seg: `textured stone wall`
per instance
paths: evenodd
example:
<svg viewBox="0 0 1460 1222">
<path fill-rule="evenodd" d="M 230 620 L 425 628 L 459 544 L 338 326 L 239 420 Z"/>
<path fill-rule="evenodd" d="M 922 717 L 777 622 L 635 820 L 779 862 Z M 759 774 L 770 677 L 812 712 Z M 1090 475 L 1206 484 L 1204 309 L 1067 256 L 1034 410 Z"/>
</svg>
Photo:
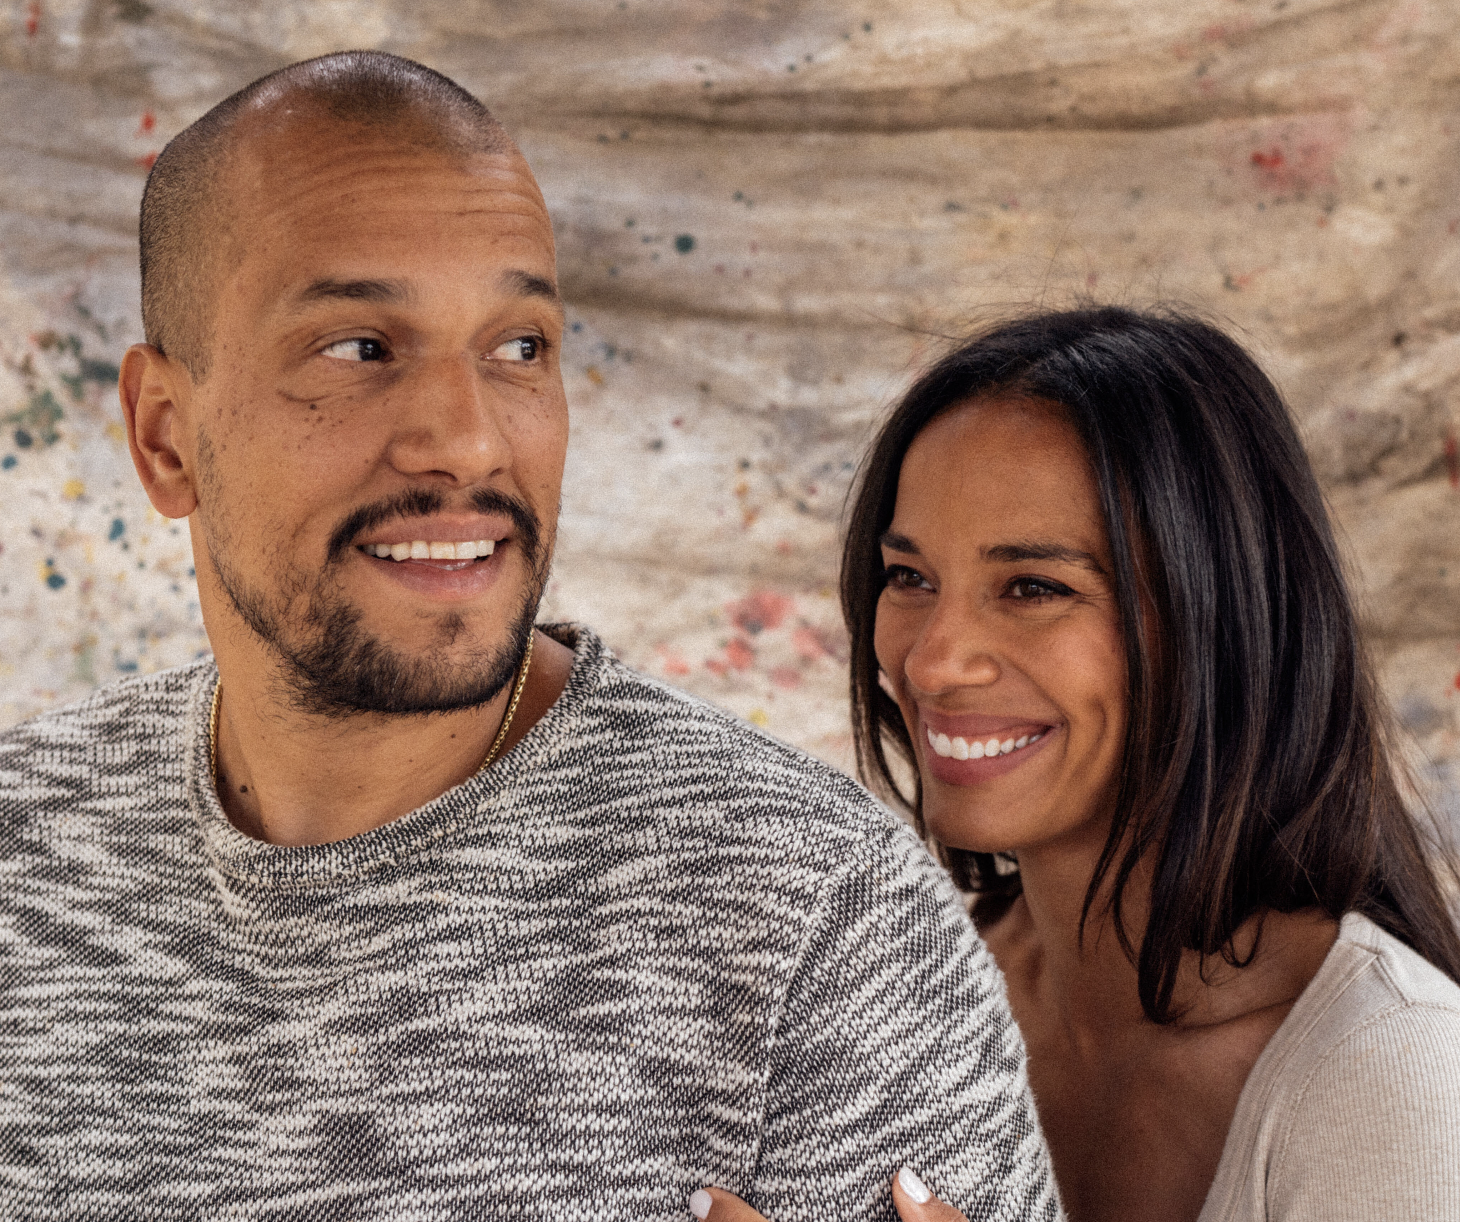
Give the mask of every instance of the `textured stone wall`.
<svg viewBox="0 0 1460 1222">
<path fill-rule="evenodd" d="M 148 163 L 167 138 L 228 92 L 290 59 L 363 45 L 412 55 L 458 78 L 504 118 L 536 168 L 555 218 L 572 328 L 565 364 L 575 423 L 551 612 L 593 621 L 627 659 L 837 761 L 846 761 L 842 633 L 833 595 L 838 511 L 870 427 L 939 338 L 1007 306 L 1088 296 L 1125 303 L 1173 297 L 1231 321 L 1278 377 L 1296 407 L 1350 549 L 1372 643 L 1427 780 L 1453 816 L 1460 805 L 1460 18 L 1453 0 L 623 0 L 239 0 L 6 0 L 0 12 L 0 350 L 0 722 L 7 723 L 125 673 L 178 663 L 203 649 L 185 533 L 150 512 L 128 465 L 111 382 L 121 350 L 138 336 L 134 217 Z"/>
</svg>

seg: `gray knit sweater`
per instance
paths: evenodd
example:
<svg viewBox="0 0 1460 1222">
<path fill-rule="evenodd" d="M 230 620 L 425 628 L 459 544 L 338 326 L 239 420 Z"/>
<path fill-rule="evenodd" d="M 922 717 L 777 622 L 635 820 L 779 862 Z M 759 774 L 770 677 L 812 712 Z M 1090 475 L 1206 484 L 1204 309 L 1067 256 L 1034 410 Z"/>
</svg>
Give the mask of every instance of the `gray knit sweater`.
<svg viewBox="0 0 1460 1222">
<path fill-rule="evenodd" d="M 910 832 L 849 781 L 734 719 L 623 668 L 586 629 L 565 629 L 577 661 L 562 697 L 512 752 L 483 774 L 390 824 L 344 841 L 301 849 L 252 841 L 226 822 L 210 784 L 205 723 L 216 672 L 209 662 L 122 683 L 0 735 L 0 1217 L 48 1219 L 686 1219 L 689 1192 L 710 1183 L 742 1193 L 777 1222 L 894 1217 L 885 1183 L 904 1160 L 974 1219 L 1052 1219 L 1058 1205 L 999 977 L 945 879 Z"/>
</svg>

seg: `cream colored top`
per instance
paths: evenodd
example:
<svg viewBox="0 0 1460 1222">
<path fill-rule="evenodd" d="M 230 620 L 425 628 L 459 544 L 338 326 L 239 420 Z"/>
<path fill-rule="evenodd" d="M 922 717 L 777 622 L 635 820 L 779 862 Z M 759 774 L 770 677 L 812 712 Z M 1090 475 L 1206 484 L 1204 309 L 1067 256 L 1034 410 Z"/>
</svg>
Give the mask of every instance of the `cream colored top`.
<svg viewBox="0 0 1460 1222">
<path fill-rule="evenodd" d="M 1351 913 L 1343 919 L 1335 945 L 1257 1061 L 1243 1088 L 1215 1178 L 1197 1222 L 1369 1222 L 1378 1219 L 1418 1222 L 1460 1222 L 1460 986 L 1367 918 Z"/>
</svg>

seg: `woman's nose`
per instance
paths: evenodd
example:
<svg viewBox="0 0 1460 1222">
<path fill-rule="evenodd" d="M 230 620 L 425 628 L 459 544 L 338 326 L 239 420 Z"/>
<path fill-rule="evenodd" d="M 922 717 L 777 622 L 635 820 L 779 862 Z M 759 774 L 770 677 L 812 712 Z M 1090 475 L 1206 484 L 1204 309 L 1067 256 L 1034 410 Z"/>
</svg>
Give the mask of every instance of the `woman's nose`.
<svg viewBox="0 0 1460 1222">
<path fill-rule="evenodd" d="M 904 668 L 908 680 L 919 693 L 932 696 L 960 687 L 989 686 L 997 681 L 1001 673 L 996 642 L 982 616 L 967 608 L 940 604 L 925 621 L 907 657 Z"/>
</svg>

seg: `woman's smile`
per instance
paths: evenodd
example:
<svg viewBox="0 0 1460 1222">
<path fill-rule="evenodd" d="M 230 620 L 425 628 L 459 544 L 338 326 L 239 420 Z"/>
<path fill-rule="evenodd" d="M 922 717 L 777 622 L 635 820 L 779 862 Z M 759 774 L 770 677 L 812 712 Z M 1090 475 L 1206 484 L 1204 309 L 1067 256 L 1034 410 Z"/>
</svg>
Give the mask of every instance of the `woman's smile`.
<svg viewBox="0 0 1460 1222">
<path fill-rule="evenodd" d="M 951 785 L 973 785 L 1004 775 L 1037 756 L 1039 746 L 1047 742 L 1055 731 L 1054 727 L 1039 723 L 1015 722 L 989 730 L 967 730 L 967 735 L 934 729 L 932 714 L 924 714 L 923 729 L 930 755 L 926 757 L 929 770 L 938 780 Z M 976 719 L 965 717 L 939 720 L 962 722 Z M 1007 719 L 982 718 L 987 721 L 1007 721 Z"/>
</svg>

